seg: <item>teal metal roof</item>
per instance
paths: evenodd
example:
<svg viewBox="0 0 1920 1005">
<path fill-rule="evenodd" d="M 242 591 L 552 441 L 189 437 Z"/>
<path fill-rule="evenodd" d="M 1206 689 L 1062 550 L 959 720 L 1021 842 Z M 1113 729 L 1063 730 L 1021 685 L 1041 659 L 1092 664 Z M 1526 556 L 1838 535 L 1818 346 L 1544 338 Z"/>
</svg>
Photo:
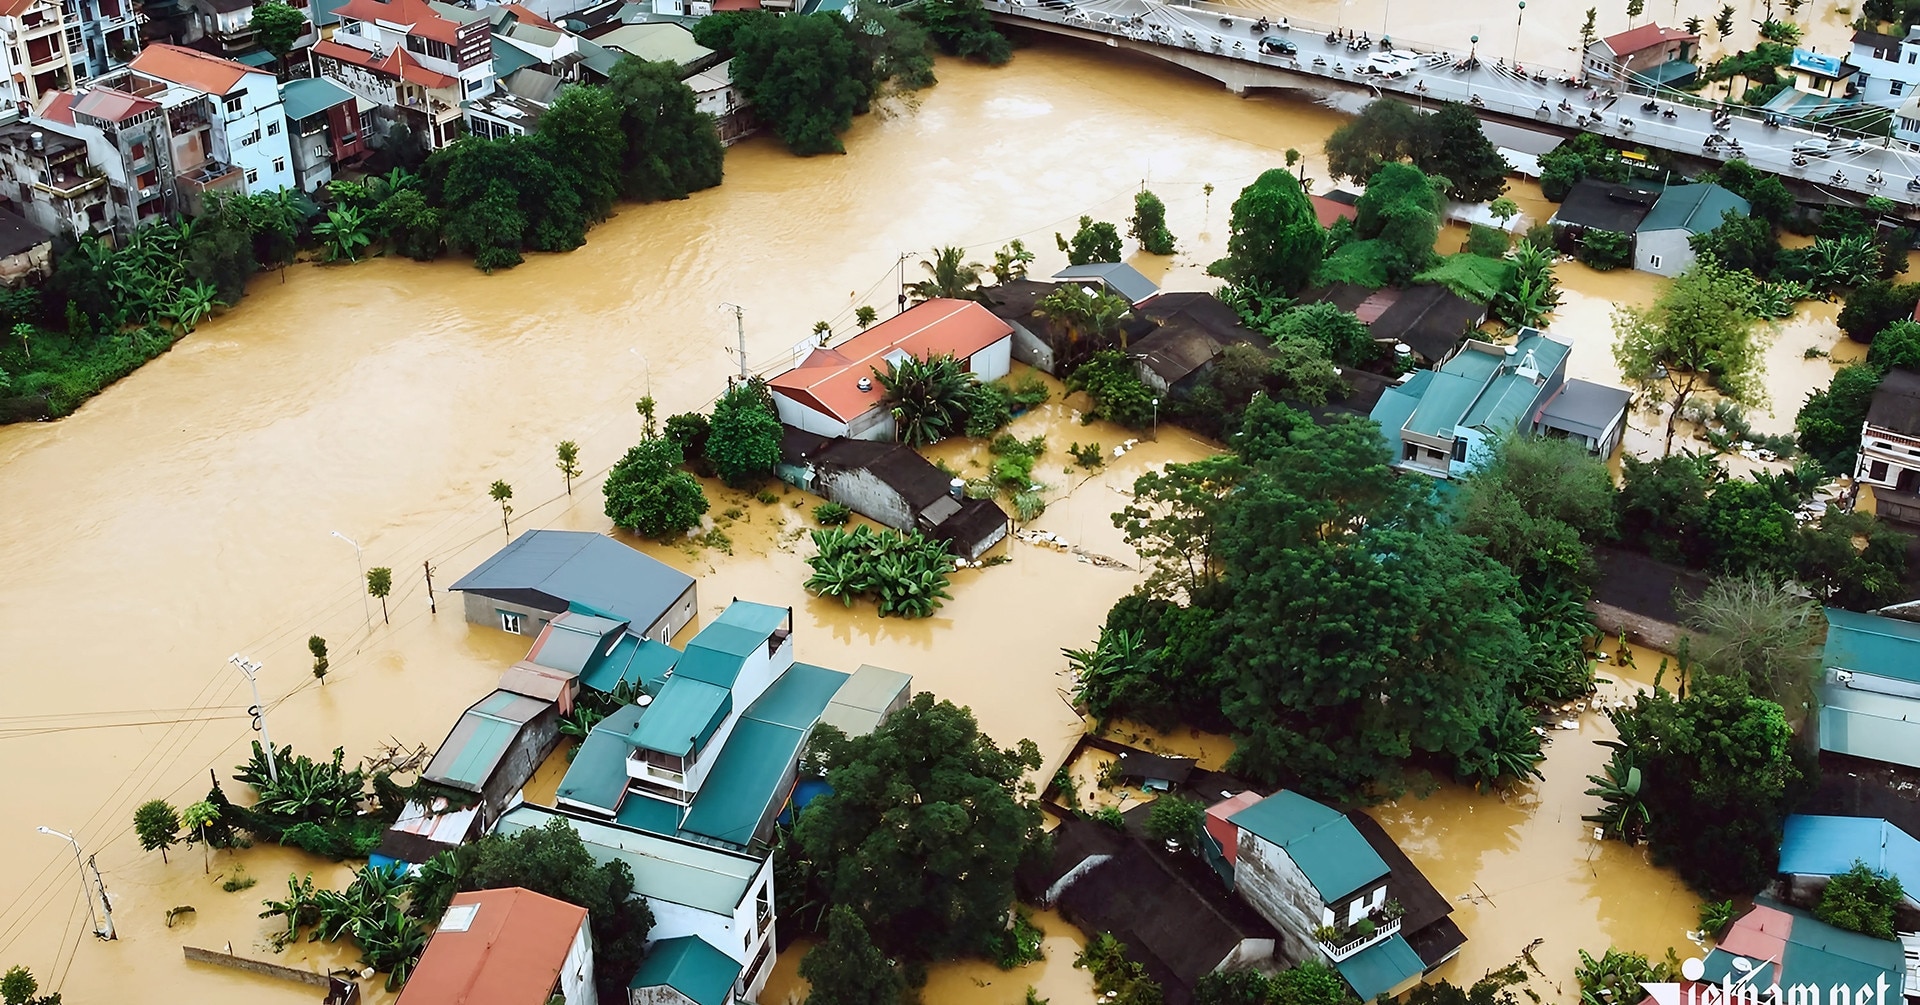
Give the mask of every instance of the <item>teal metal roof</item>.
<svg viewBox="0 0 1920 1005">
<path fill-rule="evenodd" d="M 1824 610 L 1829 625 L 1823 660 L 1827 667 L 1911 682 L 1920 683 L 1920 624 L 1832 608 Z"/>
<path fill-rule="evenodd" d="M 495 829 L 507 837 L 530 828 L 543 826 L 553 819 L 564 819 L 580 836 L 585 849 L 596 862 L 625 861 L 635 876 L 635 891 L 642 896 L 718 914 L 731 916 L 747 895 L 751 883 L 762 865 L 759 859 L 713 847 L 564 814 L 547 808 L 522 803 L 502 816 Z"/>
<path fill-rule="evenodd" d="M 610 637 L 624 629 L 624 622 L 570 611 L 557 615 L 543 630 L 528 653 L 528 662 L 577 675 L 609 649 Z"/>
<path fill-rule="evenodd" d="M 1542 378 L 1550 377 L 1563 365 L 1571 346 L 1539 335 L 1519 339 L 1512 354 L 1496 358 L 1484 353 L 1461 353 L 1494 361 L 1493 371 L 1488 377 L 1485 390 L 1461 419 L 1459 425 L 1496 434 L 1511 432 L 1520 426 L 1522 420 L 1542 394 L 1545 385 L 1503 366 L 1511 363 L 1513 367 L 1530 366 Z M 1485 364 L 1475 360 L 1476 370 Z"/>
<path fill-rule="evenodd" d="M 820 723 L 833 725 L 849 736 L 865 735 L 875 730 L 890 711 L 907 700 L 912 681 L 909 675 L 864 663 L 841 685 L 820 715 Z"/>
<path fill-rule="evenodd" d="M 1912 767 L 1920 767 L 1920 717 L 1915 714 L 1920 705 L 1916 700 L 1852 689 L 1833 682 L 1817 686 L 1819 698 L 1819 743 L 1822 750 Z"/>
<path fill-rule="evenodd" d="M 1902 987 L 1904 963 L 1901 943 L 1843 930 L 1819 921 L 1804 911 L 1761 897 L 1752 910 L 1773 912 L 1775 923 L 1769 927 L 1769 934 L 1778 935 L 1781 919 L 1789 923 L 1776 965 L 1765 964 L 1762 959 L 1750 958 L 1756 965 L 1750 983 L 1757 987 L 1814 985 L 1820 995 L 1837 986 L 1874 988 L 1882 977 L 1893 990 Z M 1739 981 L 1743 975 L 1733 964 L 1736 954 L 1717 947 L 1704 958 L 1703 980 L 1717 983 L 1727 976 Z M 1738 931 L 1747 919 L 1735 923 Z"/>
<path fill-rule="evenodd" d="M 1388 875 L 1388 866 L 1345 815 L 1291 790 L 1283 790 L 1243 809 L 1229 818 L 1230 822 L 1264 840 L 1284 849 L 1329 905 Z"/>
<path fill-rule="evenodd" d="M 253 51 L 233 57 L 234 60 L 248 66 L 256 68 L 266 68 L 272 66 L 275 62 L 275 58 L 271 53 L 264 50 Z"/>
<path fill-rule="evenodd" d="M 716 620 L 714 624 L 724 624 L 744 629 L 764 639 L 783 626 L 790 615 L 787 608 L 734 599 Z"/>
<path fill-rule="evenodd" d="M 538 64 L 541 60 L 536 56 L 510 44 L 495 36 L 491 40 L 491 54 L 496 77 L 504 78 L 521 69 Z"/>
<path fill-rule="evenodd" d="M 793 767 L 808 730 L 744 718 L 735 724 L 716 762 L 712 766 L 681 827 L 683 831 L 742 846 L 752 843 L 759 824 L 773 805 L 784 798 L 779 785 Z"/>
<path fill-rule="evenodd" d="M 680 828 L 681 809 L 674 804 L 637 792 L 630 792 L 622 804 L 615 819 L 621 826 L 668 836 L 676 836 Z"/>
<path fill-rule="evenodd" d="M 527 722 L 553 707 L 551 702 L 497 689 L 464 712 L 424 771 L 422 776 L 437 782 L 477 792 L 492 774 L 510 745 Z"/>
<path fill-rule="evenodd" d="M 684 936 L 655 942 L 628 985 L 633 990 L 662 986 L 669 987 L 697 1005 L 727 1005 L 731 988 L 743 969 L 741 964 L 696 936 Z"/>
<path fill-rule="evenodd" d="M 674 672 L 676 678 L 687 678 L 702 681 L 718 687 L 730 689 L 736 680 L 744 662 L 744 658 L 699 645 L 697 640 L 688 645 L 676 664 Z"/>
<path fill-rule="evenodd" d="M 1443 371 L 1434 373 L 1421 396 L 1406 426 L 1409 431 L 1437 437 L 1451 438 L 1464 415 L 1485 387 L 1484 380 Z M 1482 355 L 1478 353 L 1462 353 L 1461 355 Z"/>
<path fill-rule="evenodd" d="M 1741 216 L 1748 215 L 1750 207 L 1748 201 L 1715 183 L 1671 185 L 1662 191 L 1652 209 L 1637 228 L 1638 232 L 1684 229 L 1695 235 L 1709 232 L 1721 224 L 1724 212 L 1731 210 Z"/>
<path fill-rule="evenodd" d="M 810 729 L 850 678 L 846 673 L 803 663 L 795 663 L 778 678 L 744 713 L 744 717 L 799 729 Z"/>
<path fill-rule="evenodd" d="M 705 743 L 732 709 L 731 691 L 676 673 L 662 688 L 629 740 L 634 746 L 683 757 Z"/>
<path fill-rule="evenodd" d="M 1397 934 L 1337 964 L 1337 968 L 1362 1002 L 1371 1002 L 1379 995 L 1390 992 L 1408 980 L 1419 976 L 1424 971 L 1424 963 L 1402 936 Z"/>
<path fill-rule="evenodd" d="M 624 681 L 650 694 L 657 694 L 667 679 L 667 674 L 681 657 L 680 652 L 665 644 L 628 633 L 621 637 L 611 651 L 590 661 L 579 677 L 583 686 L 604 693 L 611 693 L 619 682 Z"/>
<path fill-rule="evenodd" d="M 771 636 L 771 631 L 756 631 L 751 628 L 722 621 L 717 621 L 703 628 L 688 644 L 688 650 L 699 648 L 739 658 L 744 658 L 754 653 Z"/>
<path fill-rule="evenodd" d="M 316 78 L 296 78 L 281 85 L 284 114 L 290 120 L 298 121 L 321 113 L 339 105 L 351 103 L 354 97 L 351 93 L 324 79 Z"/>
<path fill-rule="evenodd" d="M 1692 77 L 1697 71 L 1696 65 L 1690 61 L 1676 59 L 1667 61 L 1653 68 L 1633 72 L 1638 81 L 1656 86 L 1671 84 Z"/>
<path fill-rule="evenodd" d="M 580 747 L 556 791 L 556 798 L 611 812 L 621 805 L 621 797 L 627 786 L 625 763 L 631 749 L 623 737 L 610 731 L 592 730 Z"/>
</svg>

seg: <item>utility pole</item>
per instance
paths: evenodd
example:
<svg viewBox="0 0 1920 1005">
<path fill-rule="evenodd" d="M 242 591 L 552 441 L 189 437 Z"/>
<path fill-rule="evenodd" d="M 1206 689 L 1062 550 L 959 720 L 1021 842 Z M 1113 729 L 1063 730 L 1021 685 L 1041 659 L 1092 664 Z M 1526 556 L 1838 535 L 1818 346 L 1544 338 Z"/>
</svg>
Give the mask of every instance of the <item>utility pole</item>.
<svg viewBox="0 0 1920 1005">
<path fill-rule="evenodd" d="M 903 252 L 898 256 L 897 267 L 897 306 L 896 315 L 905 312 L 907 299 L 904 289 L 904 264 L 910 256 L 911 252 Z"/>
<path fill-rule="evenodd" d="M 430 614 L 437 614 L 437 610 L 432 581 L 432 569 L 429 560 L 423 560 L 423 565 L 430 608 Z"/>
<path fill-rule="evenodd" d="M 357 566 L 359 570 L 358 591 L 361 595 L 365 627 L 369 634 L 371 630 L 370 617 L 370 602 L 368 598 L 367 581 L 361 547 L 352 539 L 335 530 L 330 532 L 330 536 L 337 538 L 347 543 L 355 549 Z"/>
<path fill-rule="evenodd" d="M 238 667 L 247 678 L 252 689 L 254 704 L 249 710 L 254 718 L 253 727 L 260 732 L 265 749 L 270 778 L 276 785 L 278 780 L 274 748 L 267 729 L 266 712 L 260 698 L 257 686 L 257 672 L 264 666 L 257 662 L 249 662 L 241 654 L 235 653 L 228 661 Z"/>
<path fill-rule="evenodd" d="M 104 882 L 96 863 L 95 856 L 91 854 L 87 856 L 87 866 L 93 871 L 104 914 L 104 925 L 95 934 L 104 941 L 116 941 L 117 937 L 112 917 L 110 901 L 105 890 Z"/>
<path fill-rule="evenodd" d="M 736 331 L 738 342 L 737 354 L 739 365 L 739 379 L 742 384 L 747 383 L 750 379 L 747 363 L 746 345 L 744 338 L 743 308 L 737 304 L 729 303 L 722 303 L 719 308 L 732 312 L 736 320 Z"/>
<path fill-rule="evenodd" d="M 80 847 L 76 839 L 70 835 L 41 825 L 36 830 L 40 833 L 57 837 L 68 842 L 73 848 L 82 888 L 83 896 L 86 898 L 90 924 L 94 927 L 95 934 L 106 939 L 110 930 L 103 930 L 94 911 L 92 893 L 86 882 L 86 875 Z"/>
</svg>

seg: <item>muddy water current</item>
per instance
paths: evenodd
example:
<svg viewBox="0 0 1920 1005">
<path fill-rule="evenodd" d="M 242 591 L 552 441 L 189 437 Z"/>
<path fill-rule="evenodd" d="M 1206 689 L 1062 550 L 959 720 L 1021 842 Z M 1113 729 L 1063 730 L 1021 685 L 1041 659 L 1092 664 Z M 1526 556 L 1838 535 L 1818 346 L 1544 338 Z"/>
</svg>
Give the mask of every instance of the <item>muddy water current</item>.
<svg viewBox="0 0 1920 1005">
<path fill-rule="evenodd" d="M 311 1000 L 300 986 L 182 962 L 185 943 L 317 970 L 352 962 L 347 947 L 302 943 L 275 957 L 258 906 L 295 872 L 338 884 L 345 870 L 286 849 L 144 854 L 131 833 L 132 808 L 150 797 L 188 804 L 244 757 L 252 700 L 230 654 L 263 662 L 259 686 L 273 740 L 319 756 L 339 745 L 354 759 L 388 744 L 437 745 L 457 715 L 525 651 L 525 639 L 467 625 L 445 592 L 430 615 L 423 563 L 440 591 L 508 539 L 486 487 L 497 478 L 514 485 L 512 528 L 606 529 L 597 480 L 639 432 L 632 402 L 650 391 L 666 414 L 705 406 L 739 364 L 727 301 L 743 306 L 749 367 L 782 369 L 817 319 L 849 331 L 855 306 L 893 301 L 898 255 L 954 242 L 982 259 L 1014 236 L 1041 252 L 1036 272 L 1061 266 L 1051 235 L 1084 213 L 1119 220 L 1143 181 L 1164 198 L 1183 254 L 1139 264 L 1172 289 L 1206 289 L 1202 267 L 1220 254 L 1231 195 L 1293 147 L 1308 152 L 1307 174 L 1325 174 L 1317 150 L 1339 118 L 1319 107 L 1229 97 L 1210 83 L 1093 50 L 1040 45 L 997 72 L 942 62 L 937 89 L 855 125 L 846 158 L 793 159 L 762 138 L 730 151 L 726 185 L 682 203 L 625 208 L 580 250 L 489 277 L 463 264 L 379 260 L 344 268 L 303 265 L 258 280 L 248 300 L 62 423 L 0 428 L 0 610 L 0 763 L 9 809 L 0 832 L 0 964 L 25 963 L 71 1001 L 143 1001 L 183 994 L 210 1005 Z M 1138 583 L 1134 557 L 1108 519 L 1139 472 L 1214 449 L 1172 426 L 1148 437 L 1078 420 L 1077 403 L 1056 400 L 1017 421 L 1016 435 L 1047 434 L 1051 449 L 1036 470 L 1051 505 L 1025 528 L 1053 539 L 1005 545 L 1009 564 L 956 574 L 953 599 L 932 619 L 902 623 L 804 593 L 807 497 L 789 491 L 768 504 L 709 485 L 727 547 L 635 543 L 699 577 L 703 618 L 735 596 L 794 606 L 800 658 L 846 670 L 868 661 L 913 673 L 917 685 L 969 706 L 1003 744 L 1032 737 L 1055 767 L 1080 733 L 1058 649 L 1090 641 L 1111 602 Z M 1610 882 L 1589 882 L 1577 796 L 1495 798 L 1448 791 L 1383 815 L 1450 896 L 1478 885 L 1501 902 L 1462 913 L 1474 943 L 1455 970 L 1501 961 L 1537 935 L 1562 948 L 1671 942 L 1681 914 L 1668 879 L 1615 849 L 1598 855 Z M 1014 1002 L 1028 983 L 1064 1001 L 1085 1000 L 1086 975 L 1070 968 L 1072 927 L 1052 917 L 1045 976 L 942 968 L 928 1001 Z M 1594 332 L 1575 360 L 1606 359 L 1603 314 L 1612 300 L 1652 297 L 1653 280 L 1620 276 L 1612 292 L 1578 278 L 1562 321 Z M 70 849 L 35 826 L 74 832 L 103 873 L 121 938 L 112 944 L 90 939 Z M 1549 764 L 1550 791 L 1577 793 L 1593 757 L 1566 735 Z M 588 473 L 567 496 L 551 458 L 558 440 L 578 440 Z M 388 614 L 360 595 L 361 566 L 395 570 Z M 323 685 L 308 673 L 307 636 L 329 639 L 333 669 Z M 1105 467 L 1067 470 L 1066 444 L 1101 441 Z M 1485 872 L 1494 867 L 1558 876 L 1536 895 Z M 979 459 L 958 444 L 940 454 L 959 468 Z M 238 872 L 259 885 L 229 894 L 219 884 Z"/>
</svg>

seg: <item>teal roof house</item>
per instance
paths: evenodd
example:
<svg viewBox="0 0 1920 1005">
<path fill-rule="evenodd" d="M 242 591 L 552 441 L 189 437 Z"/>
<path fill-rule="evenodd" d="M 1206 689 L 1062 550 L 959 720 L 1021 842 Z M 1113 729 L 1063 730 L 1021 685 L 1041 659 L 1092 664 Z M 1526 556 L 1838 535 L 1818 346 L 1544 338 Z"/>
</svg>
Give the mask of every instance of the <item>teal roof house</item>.
<svg viewBox="0 0 1920 1005">
<path fill-rule="evenodd" d="M 693 578 L 615 539 L 600 533 L 529 529 L 449 588 L 463 595 L 467 620 L 517 634 L 537 636 L 558 616 L 569 611 L 623 623 L 636 635 L 666 643 L 691 620 L 698 601 Z"/>
<path fill-rule="evenodd" d="M 1487 460 L 1493 439 L 1532 429 L 1539 409 L 1565 382 L 1565 369 L 1571 346 L 1538 329 L 1523 328 L 1515 345 L 1504 347 L 1472 338 L 1436 369 L 1415 371 L 1405 382 L 1384 392 L 1369 416 L 1381 426 L 1396 467 L 1441 478 L 1462 477 Z"/>
<path fill-rule="evenodd" d="M 1819 743 L 1822 751 L 1912 767 L 1920 767 L 1920 624 L 1830 608 L 1825 611 L 1829 628 L 1823 656 L 1824 673 L 1817 687 L 1819 710 Z"/>
<path fill-rule="evenodd" d="M 1226 821 L 1235 828 L 1233 883 L 1235 891 L 1269 921 L 1282 936 L 1276 955 L 1296 961 L 1319 959 L 1337 968 L 1363 1003 L 1383 994 L 1396 995 L 1418 982 L 1427 966 L 1401 933 L 1401 905 L 1390 897 L 1390 867 L 1347 816 L 1298 793 L 1285 790 L 1236 810 Z"/>
<path fill-rule="evenodd" d="M 1876 875 L 1899 880 L 1905 905 L 1911 911 L 1920 911 L 1920 841 L 1884 818 L 1793 814 L 1785 820 L 1778 870 L 1787 880 L 1787 898 L 1794 903 L 1810 907 L 1817 905 L 1829 879 L 1862 864 Z"/>
<path fill-rule="evenodd" d="M 1691 238 L 1718 228 L 1728 213 L 1741 218 L 1750 214 L 1748 201 L 1715 183 L 1671 185 L 1661 191 L 1652 209 L 1641 221 L 1635 232 L 1634 264 L 1636 269 L 1670 277 L 1680 275 L 1697 259 L 1690 243 Z"/>
<path fill-rule="evenodd" d="M 523 694 L 503 688 L 495 690 L 464 712 L 421 774 L 426 780 L 478 795 L 479 827 L 485 829 L 516 800 L 522 788 L 558 743 L 559 710 L 553 697 Z"/>
</svg>

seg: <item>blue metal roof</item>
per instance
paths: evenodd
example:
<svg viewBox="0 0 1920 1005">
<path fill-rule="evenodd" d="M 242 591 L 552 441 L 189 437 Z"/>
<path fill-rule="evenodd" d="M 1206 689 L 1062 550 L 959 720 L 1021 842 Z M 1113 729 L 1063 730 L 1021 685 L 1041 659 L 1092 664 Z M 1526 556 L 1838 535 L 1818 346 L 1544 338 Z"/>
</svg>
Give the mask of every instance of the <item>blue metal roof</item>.
<svg viewBox="0 0 1920 1005">
<path fill-rule="evenodd" d="M 587 532 L 529 530 L 451 586 L 452 590 L 514 600 L 544 597 L 559 601 L 561 606 L 624 621 L 643 633 L 668 612 L 693 583 L 692 577 L 606 535 Z"/>
<path fill-rule="evenodd" d="M 1409 980 L 1418 977 L 1424 970 L 1425 964 L 1404 938 L 1397 934 L 1337 964 L 1337 968 L 1362 1002 L 1370 1002 L 1380 995 L 1393 992 Z"/>
<path fill-rule="evenodd" d="M 1326 902 L 1331 904 L 1388 875 L 1389 867 L 1346 816 L 1295 791 L 1284 790 L 1236 812 L 1228 821 L 1268 842 L 1284 849 Z"/>
<path fill-rule="evenodd" d="M 1850 69 L 1841 56 L 1817 53 L 1806 49 L 1794 48 L 1789 65 L 1792 70 L 1838 79 L 1846 75 Z"/>
<path fill-rule="evenodd" d="M 1798 814 L 1787 817 L 1780 853 L 1779 872 L 1792 875 L 1832 876 L 1846 873 L 1859 861 L 1880 876 L 1896 877 L 1910 896 L 1920 893 L 1920 841 L 1883 818 L 1851 817 Z"/>
<path fill-rule="evenodd" d="M 1916 683 L 1920 683 L 1920 624 L 1832 608 L 1824 610 L 1829 625 L 1823 660 L 1827 667 Z"/>
<path fill-rule="evenodd" d="M 629 988 L 635 990 L 653 987 L 668 987 L 697 1005 L 728 1005 L 731 988 L 743 969 L 741 964 L 695 935 L 659 940 L 651 948 L 629 984 Z"/>
<path fill-rule="evenodd" d="M 1054 274 L 1053 278 L 1058 281 L 1089 279 L 1099 280 L 1117 294 L 1137 305 L 1159 293 L 1158 286 L 1132 266 L 1124 263 L 1090 263 L 1085 265 L 1070 266 Z"/>
</svg>

